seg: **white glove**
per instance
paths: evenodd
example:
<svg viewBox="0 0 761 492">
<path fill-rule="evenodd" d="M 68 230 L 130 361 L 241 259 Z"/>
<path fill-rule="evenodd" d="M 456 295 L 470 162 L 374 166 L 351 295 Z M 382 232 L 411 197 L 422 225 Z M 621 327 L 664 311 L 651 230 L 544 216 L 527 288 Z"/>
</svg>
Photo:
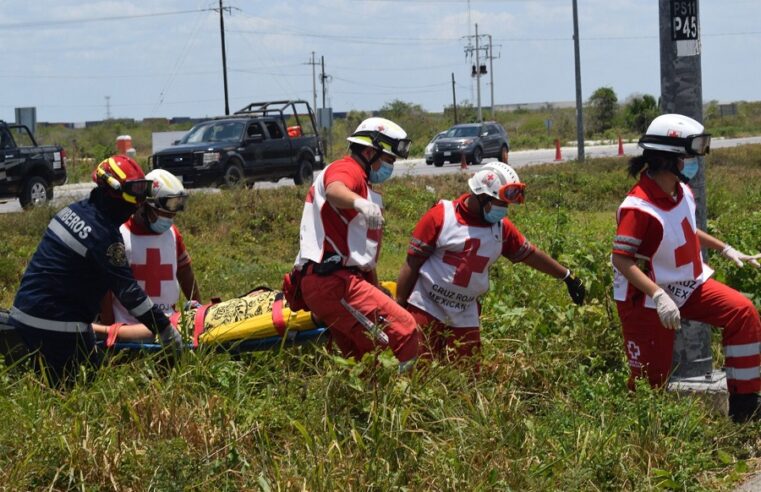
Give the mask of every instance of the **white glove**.
<svg viewBox="0 0 761 492">
<path fill-rule="evenodd" d="M 677 330 L 681 328 L 680 310 L 676 304 L 668 295 L 664 290 L 659 288 L 653 296 L 657 312 L 662 323 L 667 328 Z"/>
<path fill-rule="evenodd" d="M 732 261 L 739 267 L 744 267 L 744 261 L 746 261 L 757 268 L 761 267 L 761 266 L 757 260 L 761 258 L 761 254 L 750 256 L 738 251 L 729 245 L 728 244 L 722 249 L 721 253 L 723 256 Z"/>
<path fill-rule="evenodd" d="M 384 221 L 381 208 L 376 204 L 364 198 L 356 198 L 353 203 L 353 208 L 365 218 L 369 229 L 373 230 L 380 229 Z"/>
<path fill-rule="evenodd" d="M 184 343 L 180 334 L 175 328 L 170 325 L 159 333 L 159 337 L 162 347 L 168 348 L 177 353 L 182 352 L 184 348 Z"/>
</svg>

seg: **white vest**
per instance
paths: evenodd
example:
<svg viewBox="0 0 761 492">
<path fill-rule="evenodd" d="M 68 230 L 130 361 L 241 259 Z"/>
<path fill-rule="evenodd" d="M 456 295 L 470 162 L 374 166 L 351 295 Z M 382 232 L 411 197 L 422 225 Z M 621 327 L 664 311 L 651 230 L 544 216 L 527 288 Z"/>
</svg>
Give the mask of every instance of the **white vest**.
<svg viewBox="0 0 761 492">
<path fill-rule="evenodd" d="M 179 285 L 177 279 L 177 241 L 173 227 L 160 234 L 140 235 L 132 233 L 127 226 L 123 224 L 119 227 L 125 244 L 128 261 L 139 285 L 143 288 L 154 303 L 159 306 L 168 317 L 174 313 L 174 308 L 179 299 Z M 130 324 L 139 323 L 121 304 L 118 300 L 114 299 L 113 308 L 115 321 Z"/>
<path fill-rule="evenodd" d="M 685 185 L 680 183 L 684 196 L 677 206 L 670 210 L 664 210 L 645 200 L 634 196 L 627 196 L 619 208 L 618 214 L 624 208 L 637 209 L 654 217 L 663 226 L 663 237 L 655 252 L 651 258 L 642 258 L 650 261 L 650 278 L 668 293 L 678 306 L 682 306 L 696 289 L 712 276 L 714 271 L 704 262 L 696 234 L 695 199 L 690 189 Z M 614 266 L 614 300 L 625 301 L 629 285 L 628 281 Z M 656 308 L 651 297 L 646 297 L 645 307 Z"/>
<path fill-rule="evenodd" d="M 318 263 L 322 261 L 324 251 L 323 247 L 326 241 L 332 245 L 334 251 L 342 255 L 342 265 L 349 267 L 357 267 L 365 271 L 372 270 L 376 265 L 379 252 L 379 247 L 382 230 L 369 232 L 364 216 L 358 214 L 350 221 L 338 213 L 337 209 L 327 202 L 324 177 L 327 172 L 323 171 L 313 184 L 313 202 L 305 202 L 300 227 L 300 250 L 295 262 L 295 266 L 303 266 L 309 260 Z M 321 213 L 323 207 L 332 207 L 337 213 L 338 218 L 347 224 L 347 232 L 348 256 L 326 235 Z M 368 188 L 368 197 L 363 197 L 383 208 L 382 196 Z"/>
<path fill-rule="evenodd" d="M 409 303 L 425 311 L 443 323 L 451 327 L 476 327 L 480 325 L 478 307 L 478 297 L 489 290 L 489 267 L 501 256 L 502 248 L 503 225 L 502 221 L 489 227 L 464 225 L 457 221 L 453 202 L 442 200 L 444 212 L 444 221 L 437 240 L 434 253 L 425 261 L 420 270 L 417 282 L 408 300 Z M 465 251 L 466 243 L 470 246 L 469 251 Z"/>
</svg>

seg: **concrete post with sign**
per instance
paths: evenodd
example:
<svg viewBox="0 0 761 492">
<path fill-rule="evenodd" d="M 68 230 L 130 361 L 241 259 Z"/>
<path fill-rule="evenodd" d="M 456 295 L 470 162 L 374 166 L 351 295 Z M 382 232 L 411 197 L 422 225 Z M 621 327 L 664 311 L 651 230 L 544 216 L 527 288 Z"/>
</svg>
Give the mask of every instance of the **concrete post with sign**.
<svg viewBox="0 0 761 492">
<path fill-rule="evenodd" d="M 661 113 L 676 113 L 683 114 L 699 121 L 703 121 L 702 98 L 701 45 L 698 0 L 659 0 L 660 24 L 661 94 Z M 674 348 L 674 378 L 682 378 L 705 377 L 710 380 L 712 371 L 711 329 L 708 325 L 692 321 L 683 321 L 682 330 L 677 332 Z M 689 182 L 697 202 L 696 218 L 698 227 L 704 230 L 706 226 L 706 199 L 704 173 L 704 160 L 701 156 L 699 160 L 699 173 Z"/>
</svg>

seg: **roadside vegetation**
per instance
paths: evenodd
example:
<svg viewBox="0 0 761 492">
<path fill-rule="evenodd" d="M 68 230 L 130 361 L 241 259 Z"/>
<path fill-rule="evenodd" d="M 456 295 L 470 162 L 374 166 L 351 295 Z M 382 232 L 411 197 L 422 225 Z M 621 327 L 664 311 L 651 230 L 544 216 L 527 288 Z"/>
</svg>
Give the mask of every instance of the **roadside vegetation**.
<svg viewBox="0 0 761 492">
<path fill-rule="evenodd" d="M 155 118 L 136 122 L 129 120 L 110 120 L 98 125 L 80 129 L 69 129 L 61 125 L 38 127 L 38 141 L 63 145 L 69 159 L 69 182 L 87 181 L 93 164 L 114 153 L 116 136 L 130 134 L 140 162 L 147 170 L 147 159 L 151 152 L 151 132 L 188 130 L 192 125 L 188 123 L 170 125 L 166 119 Z M 658 115 L 657 101 L 652 95 L 634 95 L 621 102 L 611 88 L 603 87 L 595 91 L 585 107 L 585 122 L 586 138 L 616 143 L 619 135 L 625 140 L 636 140 L 654 117 Z M 555 139 L 574 144 L 576 140 L 575 108 L 554 108 L 549 105 L 541 110 L 520 109 L 491 115 L 488 107 L 483 107 L 483 117 L 487 120 L 494 119 L 503 125 L 510 137 L 511 150 L 553 148 Z M 412 138 L 411 157 L 422 157 L 425 147 L 432 137 L 454 124 L 454 113 L 450 106 L 442 113 L 428 113 L 416 104 L 394 99 L 379 110 L 379 115 L 397 121 Z M 735 137 L 761 134 L 761 102 L 739 102 L 724 106 L 713 100 L 705 106 L 704 124 L 714 136 Z M 329 162 L 340 156 L 346 149 L 345 138 L 350 135 L 362 120 L 372 115 L 369 111 L 350 111 L 345 119 L 336 119 L 330 135 L 324 135 Z M 457 121 L 461 123 L 477 121 L 477 110 L 472 104 L 466 102 L 457 107 Z M 551 121 L 549 131 L 546 125 L 547 120 Z"/>
<path fill-rule="evenodd" d="M 483 305 L 484 352 L 480 373 L 429 362 L 410 375 L 398 376 L 393 358 L 386 352 L 376 360 L 348 361 L 330 354 L 322 345 L 240 355 L 200 352 L 188 354 L 172 369 L 155 356 L 112 358 L 92 382 L 62 394 L 45 388 L 33 374 L 13 365 L 0 370 L 0 483 L 9 489 L 304 490 L 731 490 L 755 464 L 761 452 L 761 425 L 735 426 L 699 398 L 638 388 L 634 396 L 625 389 L 627 370 L 619 324 L 611 297 L 610 249 L 616 208 L 631 185 L 623 158 L 530 167 L 519 172 L 528 186 L 527 204 L 510 208 L 510 216 L 531 241 L 569 265 L 587 284 L 589 304 L 578 308 L 569 301 L 563 284 L 523 266 L 501 260 L 493 270 L 492 288 Z M 177 217 L 205 295 L 229 298 L 262 284 L 277 287 L 295 257 L 304 188 L 289 187 L 272 190 L 235 189 L 191 196 L 187 212 Z M 707 159 L 709 231 L 744 251 L 759 251 L 761 242 L 761 145 L 714 151 Z M 397 177 L 383 186 L 388 217 L 379 277 L 394 280 L 404 257 L 409 233 L 422 213 L 438 199 L 456 197 L 467 188 L 464 174 L 433 177 Z M 25 265 L 55 209 L 41 208 L 27 213 L 0 215 L 0 306 L 9 307 Z M 750 269 L 738 270 L 717 255 L 710 258 L 718 277 L 761 302 L 761 274 Z"/>
</svg>

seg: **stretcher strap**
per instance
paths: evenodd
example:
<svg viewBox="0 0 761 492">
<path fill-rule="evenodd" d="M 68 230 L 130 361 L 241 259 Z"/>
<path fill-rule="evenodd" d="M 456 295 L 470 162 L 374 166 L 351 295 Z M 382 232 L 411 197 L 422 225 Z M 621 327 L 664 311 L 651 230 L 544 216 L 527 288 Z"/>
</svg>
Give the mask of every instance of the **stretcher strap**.
<svg viewBox="0 0 761 492">
<path fill-rule="evenodd" d="M 275 298 L 272 309 L 272 321 L 275 328 L 277 332 L 281 337 L 285 335 L 287 325 L 283 315 L 283 293 L 278 293 Z"/>
<path fill-rule="evenodd" d="M 106 342 L 105 346 L 108 348 L 112 348 L 116 342 L 119 329 L 126 323 L 114 323 L 109 326 L 107 330 L 107 335 Z"/>
<path fill-rule="evenodd" d="M 206 304 L 196 309 L 194 320 L 193 343 L 192 341 L 193 348 L 198 348 L 199 342 L 199 336 L 203 333 L 204 329 L 205 314 L 208 308 L 214 304 L 213 301 L 212 303 Z"/>
</svg>

